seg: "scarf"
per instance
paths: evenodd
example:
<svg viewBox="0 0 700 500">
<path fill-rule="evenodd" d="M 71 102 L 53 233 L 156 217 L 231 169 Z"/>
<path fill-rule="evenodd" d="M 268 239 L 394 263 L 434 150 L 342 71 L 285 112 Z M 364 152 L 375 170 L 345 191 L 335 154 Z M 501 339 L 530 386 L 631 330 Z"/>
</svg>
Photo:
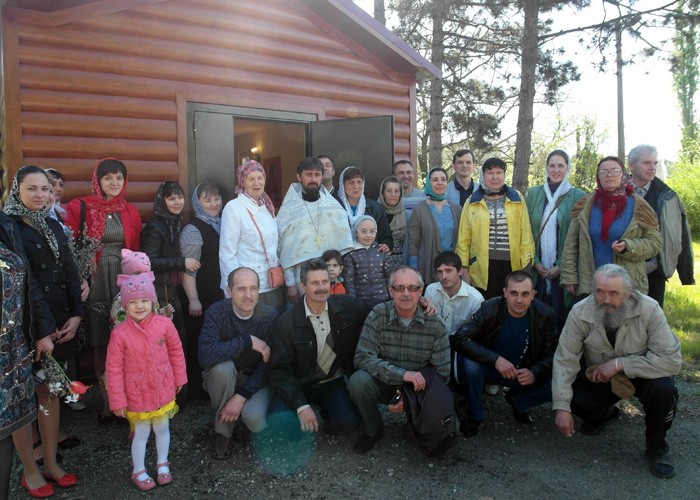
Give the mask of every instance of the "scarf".
<svg viewBox="0 0 700 500">
<path fill-rule="evenodd" d="M 544 184 L 544 192 L 547 198 L 547 202 L 542 215 L 542 221 L 546 221 L 545 226 L 540 228 L 540 239 L 539 243 L 541 256 L 540 260 L 547 269 L 551 269 L 555 265 L 557 254 L 557 220 L 558 214 L 557 201 L 569 191 L 572 187 L 568 180 L 570 168 L 568 168 L 563 180 L 552 193 L 550 184 L 548 179 Z M 551 280 L 546 279 L 546 290 L 548 295 L 551 294 Z"/>
<path fill-rule="evenodd" d="M 633 194 L 634 190 L 634 186 L 629 181 L 627 173 L 623 171 L 620 185 L 612 192 L 603 189 L 598 178 L 597 181 L 598 186 L 595 191 L 594 200 L 594 204 L 600 208 L 602 213 L 602 220 L 601 237 L 603 241 L 607 241 L 610 227 L 615 220 L 620 217 L 626 208 L 627 198 Z"/>
<path fill-rule="evenodd" d="M 207 213 L 201 204 L 197 195 L 199 188 L 199 184 L 195 189 L 192 196 L 192 206 L 195 213 L 195 217 L 205 222 L 211 226 L 220 235 L 221 221 L 221 210 L 220 208 L 219 213 L 215 218 Z"/>
<path fill-rule="evenodd" d="M 4 208 L 5 214 L 21 217 L 27 217 L 31 222 L 33 226 L 46 240 L 50 249 L 54 256 L 56 262 L 60 261 L 60 253 L 59 244 L 55 234 L 49 227 L 47 221 L 47 208 L 35 211 L 28 209 L 21 200 L 17 175 L 15 175 L 10 192 L 8 200 Z"/>
<path fill-rule="evenodd" d="M 402 200 L 403 196 L 403 188 L 401 183 L 398 179 L 389 177 L 383 181 L 380 187 L 380 194 L 378 199 L 379 203 L 383 206 L 387 215 L 392 216 L 389 225 L 391 232 L 398 231 L 407 226 L 406 214 L 404 205 Z M 396 205 L 392 207 L 388 206 L 383 196 L 384 186 L 387 181 L 398 182 L 400 190 L 399 201 Z"/>
<path fill-rule="evenodd" d="M 353 214 L 352 208 L 347 198 L 344 188 L 344 175 L 347 169 L 352 167 L 347 167 L 339 176 L 338 196 L 341 200 L 347 214 L 348 220 L 351 228 L 357 218 L 364 215 L 366 206 L 366 199 L 364 195 L 364 183 L 363 186 L 363 190 L 358 201 L 358 205 L 356 207 L 356 213 Z"/>
<path fill-rule="evenodd" d="M 275 210 L 273 202 L 264 190 L 263 191 L 259 199 L 254 199 L 245 191 L 244 184 L 245 179 L 251 172 L 261 172 L 266 179 L 266 174 L 264 169 L 261 164 L 254 160 L 248 160 L 239 166 L 237 170 L 237 184 L 234 192 L 239 195 L 243 194 L 246 196 L 259 206 L 265 205 L 273 218 L 275 218 Z"/>
<path fill-rule="evenodd" d="M 92 179 L 92 195 L 87 196 L 82 198 L 86 205 L 86 210 L 91 224 L 87 229 L 87 235 L 100 243 L 104 235 L 107 213 L 123 212 L 126 208 L 127 203 L 125 199 L 125 194 L 128 182 L 128 177 L 125 177 L 123 187 L 120 193 L 114 198 L 108 201 L 105 198 L 99 184 L 99 180 L 97 177 L 97 167 L 95 167 Z M 106 160 L 116 160 L 116 158 L 107 157 L 102 159 L 98 164 Z"/>
<path fill-rule="evenodd" d="M 430 170 L 428 174 L 427 181 L 424 187 L 424 192 L 431 200 L 438 201 L 442 201 L 446 198 L 446 194 L 439 195 L 435 193 L 432 187 L 430 180 L 433 173 L 438 171 L 445 173 L 447 179 L 447 174 L 445 170 L 439 167 L 437 167 Z"/>
<path fill-rule="evenodd" d="M 168 210 L 165 200 L 164 193 L 166 184 L 173 181 L 165 181 L 159 186 L 154 203 L 154 216 L 162 218 L 166 223 L 170 236 L 170 245 L 179 250 L 180 246 L 180 237 L 181 223 L 184 213 L 174 214 Z M 175 285 L 181 283 L 181 275 L 180 271 L 171 271 L 167 272 L 170 278 L 165 283 Z"/>
<path fill-rule="evenodd" d="M 353 239 L 353 243 L 354 249 L 358 249 L 362 248 L 367 249 L 372 245 L 365 245 L 359 242 L 357 231 L 358 228 L 361 223 L 367 220 L 371 220 L 374 224 L 375 228 L 378 228 L 375 220 L 372 216 L 368 215 L 363 215 L 358 217 L 357 217 L 351 228 Z M 376 235 L 375 240 L 376 242 Z"/>
</svg>

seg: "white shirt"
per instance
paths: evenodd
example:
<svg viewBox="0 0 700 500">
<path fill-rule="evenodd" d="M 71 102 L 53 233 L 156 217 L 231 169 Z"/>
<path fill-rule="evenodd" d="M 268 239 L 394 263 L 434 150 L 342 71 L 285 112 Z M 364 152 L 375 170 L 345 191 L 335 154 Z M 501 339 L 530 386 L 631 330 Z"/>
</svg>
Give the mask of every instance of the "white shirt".
<svg viewBox="0 0 700 500">
<path fill-rule="evenodd" d="M 431 284 L 426 288 L 425 295 L 427 299 L 431 300 L 435 307 L 439 316 L 443 319 L 447 327 L 448 334 L 452 336 L 462 324 L 470 319 L 474 312 L 478 310 L 480 305 L 484 300 L 483 296 L 473 287 L 462 281 L 460 288 L 453 297 L 449 297 L 443 287 L 438 281 Z"/>
<path fill-rule="evenodd" d="M 248 267 L 254 270 L 259 276 L 261 293 L 271 290 L 268 283 L 268 269 L 279 265 L 277 252 L 278 240 L 277 223 L 265 206 L 258 206 L 253 200 L 242 194 L 227 203 L 223 211 L 220 238 L 219 255 L 221 275 L 221 288 L 226 290 L 228 276 L 230 272 L 242 266 Z M 269 264 L 265 257 L 260 236 L 248 212 L 252 213 L 265 243 Z"/>
</svg>

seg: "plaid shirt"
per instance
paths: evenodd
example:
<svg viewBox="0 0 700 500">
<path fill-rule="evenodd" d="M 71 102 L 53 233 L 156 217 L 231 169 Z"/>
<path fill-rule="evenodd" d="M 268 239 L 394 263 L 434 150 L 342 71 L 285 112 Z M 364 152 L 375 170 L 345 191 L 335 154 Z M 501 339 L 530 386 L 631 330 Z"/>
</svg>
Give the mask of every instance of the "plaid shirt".
<svg viewBox="0 0 700 500">
<path fill-rule="evenodd" d="M 404 327 L 396 313 L 393 300 L 378 305 L 371 311 L 365 322 L 357 347 L 354 360 L 356 368 L 365 370 L 374 377 L 389 385 L 402 385 L 405 371 L 416 371 L 429 365 L 433 366 L 440 375 L 447 379 L 450 372 L 450 349 L 446 326 L 441 318 L 437 315 L 426 317 L 422 308 L 418 308 L 415 316 L 408 327 Z"/>
</svg>

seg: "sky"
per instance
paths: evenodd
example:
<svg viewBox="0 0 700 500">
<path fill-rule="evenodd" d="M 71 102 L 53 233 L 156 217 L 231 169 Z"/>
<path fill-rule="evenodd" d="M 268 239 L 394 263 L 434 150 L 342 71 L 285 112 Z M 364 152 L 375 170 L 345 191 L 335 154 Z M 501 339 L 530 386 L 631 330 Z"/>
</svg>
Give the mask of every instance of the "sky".
<svg viewBox="0 0 700 500">
<path fill-rule="evenodd" d="M 660 159 L 674 160 L 680 148 L 680 115 L 674 90 L 667 53 L 647 59 L 635 57 L 633 63 L 626 65 L 623 69 L 625 144 L 626 151 L 639 144 L 646 143 L 658 147 Z M 606 54 L 610 62 L 602 74 L 592 64 L 601 57 L 595 52 L 591 52 L 575 43 L 579 35 L 571 35 L 565 39 L 554 42 L 566 50 L 565 56 L 576 64 L 582 79 L 565 87 L 560 99 L 561 103 L 558 109 L 546 106 L 535 109 L 535 124 L 533 132 L 546 134 L 554 129 L 557 113 L 570 120 L 583 115 L 597 118 L 598 130 L 607 130 L 607 140 L 603 143 L 600 153 L 617 155 L 617 87 L 614 62 L 614 46 L 610 47 Z M 557 30 L 599 22 L 603 15 L 601 3 L 594 0 L 588 12 L 576 13 L 572 9 L 554 14 Z M 641 45 L 626 35 L 623 39 L 623 59 L 630 59 Z M 672 30 L 656 30 L 646 34 L 656 43 L 667 41 L 673 36 Z M 504 120 L 501 129 L 504 136 L 514 134 L 518 116 L 512 116 Z M 639 10 L 663 3 L 658 0 L 639 0 L 635 5 Z M 355 0 L 357 4 L 371 15 L 373 11 L 373 0 Z M 608 18 L 613 17 L 614 12 L 608 12 Z M 572 143 L 567 149 L 574 150 Z M 670 42 L 666 48 L 672 50 Z"/>
</svg>

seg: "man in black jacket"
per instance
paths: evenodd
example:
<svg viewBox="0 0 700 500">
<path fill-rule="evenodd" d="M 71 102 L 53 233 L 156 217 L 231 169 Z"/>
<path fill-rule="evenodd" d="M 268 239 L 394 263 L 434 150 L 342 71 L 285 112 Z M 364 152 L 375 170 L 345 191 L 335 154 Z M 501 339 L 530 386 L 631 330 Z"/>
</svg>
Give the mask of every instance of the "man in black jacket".
<svg viewBox="0 0 700 500">
<path fill-rule="evenodd" d="M 534 298 L 535 292 L 530 274 L 524 271 L 516 271 L 509 274 L 506 279 L 503 297 L 497 297 L 482 303 L 480 309 L 450 339 L 451 346 L 457 357 L 457 381 L 467 397 L 469 404 L 469 419 L 461 424 L 460 432 L 471 437 L 476 434 L 485 416 L 481 395 L 484 384 L 507 386 L 506 400 L 512 408 L 514 417 L 520 422 L 531 425 L 532 421 L 526 410 L 536 405 L 551 401 L 551 379 L 553 354 L 557 347 L 558 335 L 553 309 L 546 304 Z"/>
<path fill-rule="evenodd" d="M 363 302 L 346 295 L 329 295 L 330 283 L 326 263 L 321 259 L 311 259 L 301 265 L 301 285 L 305 296 L 273 324 L 269 368 L 270 384 L 276 393 L 270 406 L 268 424 L 274 430 L 289 432 L 293 429 L 314 433 L 319 431 L 319 423 L 311 404 L 318 405 L 329 431 L 352 432 L 359 426 L 360 420 L 357 410 L 349 398 L 344 375 L 350 376 L 354 370 L 353 358 L 362 327 L 369 310 Z"/>
</svg>

